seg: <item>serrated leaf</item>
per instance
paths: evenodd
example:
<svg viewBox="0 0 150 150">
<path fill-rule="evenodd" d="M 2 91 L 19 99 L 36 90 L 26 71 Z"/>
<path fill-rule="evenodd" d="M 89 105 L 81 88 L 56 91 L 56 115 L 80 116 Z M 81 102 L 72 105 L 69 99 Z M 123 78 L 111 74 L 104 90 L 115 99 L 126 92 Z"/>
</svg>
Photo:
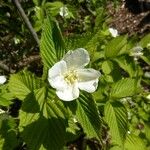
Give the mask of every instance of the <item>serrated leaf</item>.
<svg viewBox="0 0 150 150">
<path fill-rule="evenodd" d="M 57 60 L 57 59 L 55 47 L 53 40 L 52 33 L 52 23 L 50 19 L 51 18 L 47 18 L 44 23 L 44 27 L 43 28 L 41 40 L 40 49 L 42 60 L 45 66 L 46 65 L 48 67 L 52 67 L 55 62 L 56 64 Z"/>
<path fill-rule="evenodd" d="M 6 91 L 2 91 L 2 93 L 0 93 L 0 105 L 3 106 L 8 106 L 13 103 L 12 102 L 11 100 L 14 98 L 13 94 Z"/>
<path fill-rule="evenodd" d="M 143 141 L 141 141 L 143 140 L 133 134 L 128 134 L 126 140 L 125 145 L 125 149 L 128 150 L 146 150 L 146 147 Z"/>
<path fill-rule="evenodd" d="M 53 2 L 49 2 L 45 3 L 45 6 L 47 13 L 51 15 L 51 16 L 55 16 L 59 14 L 60 10 L 60 8 L 64 6 L 65 5 L 61 2 L 57 1 Z"/>
<path fill-rule="evenodd" d="M 95 137 L 101 140 L 101 119 L 99 115 L 98 110 L 96 106 L 96 104 L 90 95 L 86 94 L 86 97 L 85 94 L 82 94 L 77 101 L 77 109 L 76 111 L 77 119 L 83 128 L 84 132 L 86 133 L 89 138 L 91 138 Z"/>
<path fill-rule="evenodd" d="M 150 142 L 150 125 L 148 124 L 143 125 L 145 126 L 145 133 L 146 137 Z"/>
<path fill-rule="evenodd" d="M 8 91 L 8 84 L 6 85 L 4 85 L 0 87 L 0 106 L 8 106 L 13 103 L 12 102 L 12 101 L 14 97 L 14 95 Z"/>
<path fill-rule="evenodd" d="M 62 59 L 62 58 L 64 55 L 66 51 L 65 50 L 65 45 L 62 33 L 61 34 L 61 30 L 57 21 L 53 22 L 53 39 L 56 51 L 57 58 L 58 60 Z"/>
<path fill-rule="evenodd" d="M 104 61 L 102 64 L 102 71 L 106 74 L 110 74 L 113 68 L 113 66 L 112 62 L 108 60 L 109 61 Z"/>
<path fill-rule="evenodd" d="M 25 101 L 30 101 L 31 107 L 31 106 L 35 107 L 31 111 L 27 109 L 24 108 L 29 107 L 28 103 L 23 103 L 23 106 L 21 111 L 20 112 L 20 128 L 21 134 L 26 143 L 28 148 L 34 150 L 48 150 L 46 149 L 53 150 L 61 150 L 65 143 L 66 129 L 66 123 L 67 123 L 64 115 L 65 113 L 63 105 L 60 101 L 54 101 L 51 96 L 52 93 L 49 94 L 46 88 L 41 88 L 41 89 L 34 91 L 35 97 L 31 96 L 28 97 L 29 99 Z M 34 105 L 37 101 L 38 105 Z"/>
<path fill-rule="evenodd" d="M 39 4 L 39 0 L 33 0 L 33 2 L 37 7 Z"/>
<path fill-rule="evenodd" d="M 13 103 L 9 100 L 1 96 L 0 97 L 0 106 L 9 106 L 9 105 Z"/>
<path fill-rule="evenodd" d="M 104 108 L 104 118 L 108 125 L 110 129 L 111 142 L 113 145 L 117 145 L 123 149 L 123 148 L 127 130 L 128 129 L 127 126 L 128 119 L 127 118 L 127 112 L 124 106 L 119 102 L 115 101 L 116 102 L 107 102 Z"/>
<path fill-rule="evenodd" d="M 123 150 L 122 147 L 117 145 L 118 146 L 114 146 L 109 149 L 110 150 Z"/>
<path fill-rule="evenodd" d="M 108 44 L 105 49 L 105 56 L 109 58 L 111 58 L 115 57 L 119 55 L 119 53 L 125 45 L 127 42 L 127 37 L 125 36 L 119 36 L 111 40 Z"/>
<path fill-rule="evenodd" d="M 126 56 L 122 56 L 116 59 L 114 59 L 123 70 L 124 68 L 124 72 L 125 70 L 129 75 L 130 77 L 134 77 L 136 73 L 135 64 L 134 60 L 130 57 Z"/>
<path fill-rule="evenodd" d="M 86 48 L 88 50 L 90 46 L 88 46 L 90 44 L 88 44 L 91 39 L 93 36 L 93 34 L 92 34 L 88 32 L 89 33 L 84 33 L 79 35 L 75 34 L 74 36 L 67 37 L 69 38 L 66 37 L 65 41 L 65 45 L 66 49 L 71 50 L 73 50 L 77 48 L 77 47 L 80 48 L 78 47 Z M 87 48 L 86 46 L 87 45 Z"/>
<path fill-rule="evenodd" d="M 9 82 L 9 89 L 11 93 L 13 93 L 14 96 L 21 100 L 22 100 L 31 92 L 36 89 L 40 88 L 42 84 L 42 81 L 41 80 L 36 78 L 35 75 L 27 71 L 22 71 L 17 74 L 15 74 L 11 75 Z"/>
<path fill-rule="evenodd" d="M 134 79 L 130 78 L 127 78 L 120 80 L 112 85 L 111 94 L 110 92 L 111 98 L 120 98 L 134 95 L 136 93 L 137 87 L 137 81 Z"/>
<path fill-rule="evenodd" d="M 17 135 L 16 123 L 14 119 L 10 117 L 6 114 L 2 115 L 4 116 L 0 116 L 0 149 L 3 150 L 13 150 L 17 145 L 18 144 Z"/>
<path fill-rule="evenodd" d="M 140 46 L 142 46 L 144 48 L 148 46 L 149 43 L 150 45 L 150 34 L 148 34 L 146 35 L 142 38 L 140 42 Z"/>
<path fill-rule="evenodd" d="M 40 49 L 42 60 L 45 66 L 49 68 L 51 67 L 61 58 L 65 51 L 64 46 L 64 42 L 62 37 L 61 32 L 57 23 L 58 22 L 52 22 L 50 18 L 49 17 L 45 20 L 44 24 L 41 40 Z"/>
</svg>

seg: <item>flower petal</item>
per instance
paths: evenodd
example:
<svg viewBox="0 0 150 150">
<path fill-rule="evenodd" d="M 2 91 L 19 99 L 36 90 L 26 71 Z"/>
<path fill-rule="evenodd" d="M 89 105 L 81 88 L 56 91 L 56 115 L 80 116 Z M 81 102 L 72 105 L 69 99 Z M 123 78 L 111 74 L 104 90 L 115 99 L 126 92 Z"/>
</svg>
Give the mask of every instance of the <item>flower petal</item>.
<svg viewBox="0 0 150 150">
<path fill-rule="evenodd" d="M 78 98 L 79 96 L 79 91 L 77 83 L 75 83 L 75 84 L 70 86 L 69 84 L 65 89 L 61 90 L 57 90 L 56 93 L 58 97 L 62 100 L 67 101 L 71 101 Z"/>
<path fill-rule="evenodd" d="M 68 8 L 65 6 L 64 6 L 60 8 L 60 13 L 59 11 L 60 16 L 65 17 L 69 15 L 68 12 Z"/>
<path fill-rule="evenodd" d="M 65 73 L 67 70 L 66 62 L 62 60 L 63 61 L 61 61 L 57 63 L 51 68 L 49 69 L 48 74 L 48 80 L 50 84 L 52 87 L 60 90 L 66 87 L 67 85 L 66 81 L 64 80 L 63 73 Z"/>
<path fill-rule="evenodd" d="M 54 78 L 52 77 L 58 76 L 66 72 L 67 70 L 67 66 L 65 61 L 61 60 L 62 61 L 57 62 L 54 66 L 49 69 L 48 76 L 50 78 Z"/>
<path fill-rule="evenodd" d="M 63 77 L 64 76 L 57 76 L 53 78 L 48 78 L 48 80 L 51 86 L 57 90 L 62 90 L 66 88 L 67 86 L 67 84 Z"/>
<path fill-rule="evenodd" d="M 89 93 L 93 93 L 97 88 L 98 84 L 98 79 L 94 79 L 96 80 L 93 80 L 85 82 L 80 82 L 78 85 L 79 89 L 82 90 L 83 90 Z"/>
<path fill-rule="evenodd" d="M 101 73 L 98 71 L 94 69 L 90 68 L 86 69 L 77 69 L 77 71 L 76 72 L 79 79 L 79 82 L 84 82 L 94 80 L 100 77 Z"/>
<path fill-rule="evenodd" d="M 67 67 L 70 68 L 82 68 L 88 64 L 90 60 L 88 52 L 84 49 L 83 48 L 79 48 L 73 51 L 68 51 L 66 55 L 64 56 L 63 60 L 67 63 Z"/>
<path fill-rule="evenodd" d="M 109 28 L 109 32 L 111 33 L 112 37 L 117 37 L 118 35 L 118 31 L 117 30 L 113 28 Z"/>
<path fill-rule="evenodd" d="M 94 92 L 97 88 L 98 84 L 98 79 L 100 76 L 101 75 L 99 71 L 95 70 L 90 68 L 91 69 L 79 69 L 77 70 L 77 74 L 79 79 L 78 84 L 79 89 L 86 91 L 90 93 Z"/>
<path fill-rule="evenodd" d="M 6 81 L 6 77 L 4 76 L 0 76 L 0 84 L 4 84 Z"/>
</svg>

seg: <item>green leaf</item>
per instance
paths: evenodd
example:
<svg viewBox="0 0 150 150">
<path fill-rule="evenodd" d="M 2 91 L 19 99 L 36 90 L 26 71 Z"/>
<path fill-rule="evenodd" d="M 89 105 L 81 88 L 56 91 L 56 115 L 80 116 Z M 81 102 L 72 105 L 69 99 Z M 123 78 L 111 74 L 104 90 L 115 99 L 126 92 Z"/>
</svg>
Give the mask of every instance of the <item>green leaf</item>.
<svg viewBox="0 0 150 150">
<path fill-rule="evenodd" d="M 18 144 L 17 135 L 16 123 L 14 119 L 10 117 L 6 114 L 1 114 L 0 117 L 0 149 L 3 150 L 14 150 L 14 149 L 17 145 Z"/>
<path fill-rule="evenodd" d="M 116 147 L 116 145 L 112 147 L 108 150 L 122 150 L 122 147 L 117 145 Z"/>
<path fill-rule="evenodd" d="M 7 99 L 2 96 L 0 96 L 0 105 L 3 106 L 9 106 L 9 105 L 13 103 L 11 101 Z"/>
<path fill-rule="evenodd" d="M 16 74 L 11 75 L 9 82 L 9 89 L 11 93 L 13 93 L 14 96 L 21 100 L 22 100 L 31 92 L 36 89 L 40 88 L 42 84 L 42 81 L 39 79 L 35 77 L 35 75 L 27 71 L 22 71 Z"/>
<path fill-rule="evenodd" d="M 137 81 L 134 79 L 129 78 L 125 78 L 125 79 L 120 80 L 112 85 L 111 94 L 110 92 L 111 98 L 115 99 L 116 98 L 121 98 L 123 97 L 132 96 L 136 93 L 137 89 Z"/>
<path fill-rule="evenodd" d="M 128 150 L 146 150 L 146 147 L 142 139 L 141 139 L 133 134 L 128 134 L 126 140 L 125 145 L 125 149 Z"/>
<path fill-rule="evenodd" d="M 91 96 L 86 93 L 86 95 L 84 94 L 81 95 L 77 101 L 77 109 L 76 111 L 77 119 L 83 128 L 84 132 L 86 133 L 89 138 L 91 138 L 95 137 L 101 140 L 101 119 L 99 115 L 98 110 L 96 106 L 96 104 L 92 98 Z"/>
<path fill-rule="evenodd" d="M 61 59 L 65 51 L 64 47 L 64 43 L 63 38 L 61 34 L 61 32 L 57 23 L 58 22 L 52 22 L 52 21 L 49 17 L 45 20 L 44 24 L 41 40 L 40 49 L 42 60 L 45 66 L 49 68 L 53 66 L 55 63 Z"/>
<path fill-rule="evenodd" d="M 52 33 L 52 23 L 50 19 L 51 18 L 47 18 L 44 23 L 44 24 L 41 40 L 40 49 L 42 60 L 45 66 L 46 65 L 48 67 L 52 67 L 54 63 L 58 62 L 57 61 L 57 59 L 55 47 L 53 40 Z"/>
<path fill-rule="evenodd" d="M 39 4 L 39 0 L 33 0 L 33 2 L 37 7 Z"/>
<path fill-rule="evenodd" d="M 125 70 L 129 75 L 130 77 L 134 77 L 135 76 L 137 72 L 136 71 L 135 64 L 134 60 L 130 57 L 126 56 L 122 56 L 116 59 L 114 59 L 123 70 L 124 68 L 124 72 Z"/>
<path fill-rule="evenodd" d="M 20 123 L 19 127 L 21 132 L 21 134 L 26 143 L 28 148 L 34 150 L 48 150 L 46 149 L 53 150 L 61 150 L 65 143 L 66 130 L 66 126 L 67 122 L 65 118 L 65 110 L 61 101 L 57 101 L 52 98 L 56 98 L 52 95 L 55 94 L 51 91 L 49 91 L 44 87 L 35 91 L 34 90 L 34 95 L 30 95 L 23 104 L 22 109 L 20 112 Z M 28 103 L 30 100 L 30 107 L 29 104 Z M 32 108 L 28 110 L 28 107 Z"/>
<path fill-rule="evenodd" d="M 111 58 L 115 57 L 119 55 L 119 53 L 125 45 L 127 42 L 127 37 L 125 36 L 119 36 L 111 40 L 108 44 L 105 49 L 105 56 L 109 58 Z"/>
<path fill-rule="evenodd" d="M 57 1 L 53 2 L 49 2 L 45 3 L 45 7 L 49 14 L 53 16 L 59 15 L 57 14 L 60 12 L 60 8 L 64 6 L 65 5 L 61 2 Z"/>
<path fill-rule="evenodd" d="M 35 9 L 36 17 L 38 18 L 37 22 L 38 20 L 42 25 L 42 23 L 44 20 L 44 13 L 43 8 L 39 7 L 36 6 Z"/>
<path fill-rule="evenodd" d="M 65 50 L 65 45 L 63 37 L 58 23 L 56 20 L 54 23 L 53 21 L 53 39 L 55 46 L 57 58 L 58 60 L 62 59 L 62 58 L 64 55 L 66 51 Z"/>
<path fill-rule="evenodd" d="M 149 142 L 150 140 L 150 125 L 148 124 L 143 125 L 145 126 L 145 133 L 146 137 L 148 140 Z"/>
<path fill-rule="evenodd" d="M 104 118 L 108 125 L 110 129 L 111 141 L 112 139 L 111 143 L 114 145 L 117 145 L 123 149 L 123 145 L 125 140 L 127 129 L 128 129 L 127 124 L 128 120 L 127 122 L 127 112 L 124 106 L 119 102 L 115 101 L 116 102 L 107 102 L 104 108 Z"/>
<path fill-rule="evenodd" d="M 150 34 L 148 34 L 142 38 L 140 42 L 140 46 L 144 47 L 142 48 L 148 47 L 148 44 L 150 44 Z"/>
<path fill-rule="evenodd" d="M 88 32 L 89 33 L 84 33 L 79 35 L 77 34 L 76 34 L 73 36 L 66 37 L 65 41 L 65 45 L 66 49 L 71 50 L 73 50 L 80 47 L 85 48 L 88 50 L 90 50 L 90 47 L 93 48 L 92 46 L 94 45 L 90 46 L 87 46 L 90 44 L 88 44 L 91 39 L 93 36 L 93 34 L 92 34 Z M 93 43 L 91 42 L 90 42 L 91 44 Z"/>
<path fill-rule="evenodd" d="M 104 61 L 102 64 L 102 71 L 106 74 L 110 74 L 113 68 L 113 66 L 112 62 L 108 60 L 109 61 Z"/>
<path fill-rule="evenodd" d="M 4 85 L 0 87 L 0 106 L 10 106 L 8 105 L 12 104 L 12 100 L 14 99 L 14 95 L 11 93 L 10 92 L 9 90 L 8 92 L 8 84 L 6 85 Z"/>
</svg>

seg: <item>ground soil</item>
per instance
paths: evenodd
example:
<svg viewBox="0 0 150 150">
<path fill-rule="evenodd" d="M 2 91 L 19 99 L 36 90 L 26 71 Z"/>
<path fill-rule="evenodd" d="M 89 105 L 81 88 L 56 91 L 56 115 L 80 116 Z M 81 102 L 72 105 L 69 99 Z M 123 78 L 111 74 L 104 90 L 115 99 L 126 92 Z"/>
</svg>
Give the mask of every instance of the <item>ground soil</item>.
<svg viewBox="0 0 150 150">
<path fill-rule="evenodd" d="M 144 35 L 148 33 L 150 33 L 150 3 L 137 3 L 139 4 L 133 3 L 133 0 L 125 0 L 127 1 L 122 0 L 119 6 L 116 8 L 113 7 L 113 3 L 108 4 L 107 8 L 108 12 L 112 19 L 109 25 L 114 28 L 118 30 L 120 34 L 126 34 L 126 33 L 130 36 L 135 34 L 140 35 Z"/>
</svg>

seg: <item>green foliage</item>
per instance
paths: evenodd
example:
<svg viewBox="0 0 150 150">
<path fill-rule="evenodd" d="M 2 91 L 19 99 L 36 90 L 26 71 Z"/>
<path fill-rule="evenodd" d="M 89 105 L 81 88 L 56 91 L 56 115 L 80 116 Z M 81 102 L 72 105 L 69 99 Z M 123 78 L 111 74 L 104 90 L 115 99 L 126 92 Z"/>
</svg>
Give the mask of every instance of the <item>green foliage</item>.
<svg viewBox="0 0 150 150">
<path fill-rule="evenodd" d="M 51 22 L 53 21 L 49 18 L 51 17 L 47 17 L 47 20 L 46 18 L 45 23 L 43 28 L 43 32 L 42 34 L 40 47 L 41 51 L 41 55 L 43 62 L 45 66 L 50 68 L 55 63 L 62 58 L 62 57 L 64 53 L 64 45 L 61 33 L 60 32 L 58 25 L 57 26 L 56 22 Z"/>
<path fill-rule="evenodd" d="M 12 101 L 11 101 L 14 97 L 13 98 L 13 94 L 8 91 L 8 87 L 4 85 L 0 87 L 0 106 L 5 106 L 5 107 L 10 105 L 11 103 L 12 105 Z"/>
<path fill-rule="evenodd" d="M 101 140 L 101 119 L 99 115 L 98 110 L 96 107 L 95 103 L 91 97 L 86 94 L 87 95 L 83 94 L 82 94 L 79 99 L 77 103 L 77 119 L 82 126 L 84 131 L 90 139 L 91 138 L 95 137 Z"/>
<path fill-rule="evenodd" d="M 11 75 L 9 83 L 9 89 L 12 94 L 13 92 L 13 95 L 17 98 L 21 100 L 24 100 L 27 95 L 32 92 L 33 92 L 33 90 L 40 88 L 42 84 L 42 80 L 38 80 L 35 76 L 35 75 L 31 73 L 26 71 L 23 71 L 17 74 Z"/>
<path fill-rule="evenodd" d="M 143 48 L 148 47 L 148 44 L 150 44 L 150 34 L 148 34 L 142 38 L 140 42 L 140 44 Z"/>
<path fill-rule="evenodd" d="M 130 57 L 126 55 L 125 56 L 121 56 L 113 61 L 116 61 L 121 68 L 128 73 L 130 77 L 135 77 L 138 71 L 138 68 L 135 67 L 135 64 L 134 60 Z"/>
<path fill-rule="evenodd" d="M 109 19 L 105 10 L 106 0 L 94 0 L 90 1 L 80 0 L 76 2 L 66 1 L 59 1 L 51 2 L 44 0 L 33 0 L 32 4 L 28 1 L 30 8 L 26 9 L 28 16 L 33 24 L 40 38 L 40 54 L 43 65 L 43 71 L 40 70 L 42 75 L 38 77 L 32 71 L 28 71 L 29 68 L 21 70 L 17 73 L 10 75 L 8 82 L 4 85 L 0 85 L 0 150 L 26 149 L 33 150 L 54 150 L 69 149 L 69 144 L 75 146 L 80 140 L 80 148 L 89 150 L 93 148 L 105 150 L 148 150 L 150 147 L 150 128 L 149 124 L 150 120 L 150 98 L 149 86 L 150 82 L 149 71 L 150 58 L 149 54 L 150 46 L 150 35 L 148 34 L 141 38 L 129 37 L 126 35 L 122 35 L 115 38 L 111 36 L 108 29 L 107 22 Z M 69 50 L 73 50 L 78 48 L 84 48 L 89 52 L 91 60 L 89 66 L 100 71 L 102 75 L 99 80 L 99 84 L 96 92 L 92 94 L 81 92 L 79 98 L 70 102 L 63 102 L 57 97 L 54 89 L 49 84 L 47 80 L 48 69 L 63 58 L 64 54 Z M 14 29 L 14 23 L 11 24 L 15 15 L 10 14 L 11 17 L 9 25 L 5 9 L 14 11 L 16 9 L 8 2 L 2 2 L 1 24 L 2 28 L 0 32 L 3 36 L 0 40 L 7 42 L 6 38 L 8 33 Z M 21 19 L 17 18 L 17 22 L 20 26 L 16 29 L 15 36 L 20 42 L 25 41 L 21 36 L 29 33 L 22 24 Z M 137 45 L 141 46 L 143 55 L 137 57 L 129 55 Z M 19 112 L 17 119 L 14 117 L 12 111 L 18 104 L 12 100 L 17 100 L 21 101 L 21 107 L 17 108 Z M 59 16 L 60 8 L 64 6 L 68 8 L 69 17 Z M 115 0 L 114 4 L 120 1 Z M 36 48 L 31 44 L 32 49 Z M 32 69 L 36 72 L 36 68 Z"/>
<path fill-rule="evenodd" d="M 41 55 L 44 65 L 48 66 L 46 67 L 50 67 L 56 62 L 57 62 L 56 52 L 55 47 L 53 40 L 52 33 L 53 32 L 52 29 L 52 24 L 49 18 L 45 20 L 45 22 L 43 32 L 42 34 L 40 47 L 41 51 Z"/>
<path fill-rule="evenodd" d="M 132 96 L 136 93 L 137 89 L 137 81 L 135 79 L 128 78 L 120 80 L 112 85 L 112 89 L 110 94 L 112 99 L 113 97 L 114 99 L 119 98 L 125 97 Z"/>
<path fill-rule="evenodd" d="M 107 45 L 105 49 L 105 56 L 108 58 L 112 58 L 117 56 L 120 55 L 122 50 L 127 42 L 127 36 L 120 36 L 118 37 L 117 37 L 111 40 Z"/>
<path fill-rule="evenodd" d="M 4 113 L 5 114 L 0 114 L 0 149 L 3 150 L 12 150 L 16 147 L 18 143 L 17 134 L 16 122 L 15 121 L 12 117 L 8 116 L 8 114 Z"/>
<path fill-rule="evenodd" d="M 49 2 L 45 3 L 45 7 L 49 14 L 53 15 L 51 16 L 56 16 L 59 12 L 61 7 L 63 7 L 63 3 L 59 1 L 54 1 L 56 2 Z"/>
<path fill-rule="evenodd" d="M 62 148 L 65 143 L 65 137 L 66 133 L 65 131 L 67 123 L 67 121 L 65 117 L 65 111 L 61 102 L 59 101 L 55 102 L 53 98 L 51 96 L 52 93 L 44 88 L 35 91 L 33 95 L 28 96 L 23 104 L 22 108 L 20 112 L 20 126 L 21 134 L 30 149 L 37 150 L 41 149 L 44 150 L 48 149 L 57 150 L 62 149 Z M 30 100 L 30 107 L 33 106 L 32 109 L 29 109 L 29 105 L 28 103 Z"/>
<path fill-rule="evenodd" d="M 111 141 L 113 145 L 117 145 L 121 148 L 119 149 L 124 149 L 124 144 L 128 127 L 127 113 L 125 107 L 120 103 L 116 101 L 114 102 L 108 102 L 105 104 L 104 111 L 104 118 L 106 122 L 107 122 L 110 129 Z"/>
<path fill-rule="evenodd" d="M 138 137 L 134 135 L 130 134 L 128 134 L 127 137 L 125 144 L 125 149 L 130 150 L 136 149 L 137 150 L 147 150 L 147 148 L 145 146 L 144 142 L 142 141 L 143 140 Z"/>
<path fill-rule="evenodd" d="M 106 74 L 110 74 L 113 68 L 113 65 L 111 61 L 107 60 L 108 61 L 104 61 L 102 64 L 102 71 Z"/>
</svg>

